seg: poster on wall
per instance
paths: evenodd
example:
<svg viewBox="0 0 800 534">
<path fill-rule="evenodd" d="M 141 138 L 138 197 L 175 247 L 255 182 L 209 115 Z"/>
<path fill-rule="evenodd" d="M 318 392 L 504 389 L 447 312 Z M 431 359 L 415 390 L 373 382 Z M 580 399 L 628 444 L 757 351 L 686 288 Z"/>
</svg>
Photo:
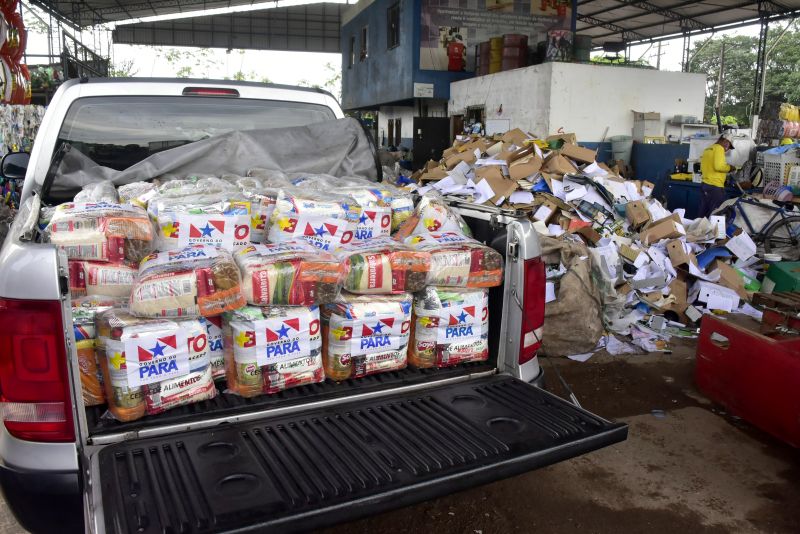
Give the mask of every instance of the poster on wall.
<svg viewBox="0 0 800 534">
<path fill-rule="evenodd" d="M 530 47 L 541 41 L 548 41 L 548 32 L 555 30 L 568 30 L 572 29 L 573 0 L 422 0 L 420 43 L 420 70 L 458 71 L 473 70 L 475 65 L 475 46 L 494 37 L 500 37 L 506 34 L 527 34 Z"/>
</svg>

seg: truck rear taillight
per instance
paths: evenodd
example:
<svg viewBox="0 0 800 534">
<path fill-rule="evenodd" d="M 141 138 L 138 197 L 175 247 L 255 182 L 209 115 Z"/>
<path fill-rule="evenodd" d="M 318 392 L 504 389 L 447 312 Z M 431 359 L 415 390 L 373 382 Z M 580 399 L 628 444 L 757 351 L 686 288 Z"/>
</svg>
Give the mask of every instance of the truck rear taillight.
<svg viewBox="0 0 800 534">
<path fill-rule="evenodd" d="M 0 415 L 9 433 L 20 439 L 44 442 L 59 442 L 75 440 L 69 393 L 67 363 L 61 305 L 60 301 L 47 301 L 4 299 L 0 298 Z"/>
<path fill-rule="evenodd" d="M 240 95 L 238 90 L 229 88 L 209 87 L 185 87 L 182 92 L 183 96 L 193 96 L 216 97 L 239 97 Z"/>
<path fill-rule="evenodd" d="M 524 267 L 524 290 L 522 304 L 522 319 L 519 361 L 520 365 L 526 363 L 534 358 L 541 345 L 545 308 L 545 288 L 546 278 L 544 262 L 539 258 L 525 260 Z"/>
</svg>

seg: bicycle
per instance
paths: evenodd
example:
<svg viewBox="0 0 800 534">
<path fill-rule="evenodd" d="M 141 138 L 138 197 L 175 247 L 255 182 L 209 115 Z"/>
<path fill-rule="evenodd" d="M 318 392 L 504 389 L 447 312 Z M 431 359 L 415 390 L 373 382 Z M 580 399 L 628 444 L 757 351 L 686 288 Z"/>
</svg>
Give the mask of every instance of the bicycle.
<svg viewBox="0 0 800 534">
<path fill-rule="evenodd" d="M 748 233 L 756 245 L 762 245 L 765 253 L 779 253 L 784 261 L 797 261 L 800 257 L 800 214 L 794 211 L 794 207 L 791 203 L 772 200 L 771 203 L 763 201 L 745 193 L 730 204 L 724 205 L 724 209 L 717 210 L 717 212 L 727 211 L 733 213 L 733 220 L 740 216 L 746 226 L 738 225 Z M 743 205 L 773 212 L 769 219 L 757 229 L 751 220 L 751 217 Z"/>
</svg>

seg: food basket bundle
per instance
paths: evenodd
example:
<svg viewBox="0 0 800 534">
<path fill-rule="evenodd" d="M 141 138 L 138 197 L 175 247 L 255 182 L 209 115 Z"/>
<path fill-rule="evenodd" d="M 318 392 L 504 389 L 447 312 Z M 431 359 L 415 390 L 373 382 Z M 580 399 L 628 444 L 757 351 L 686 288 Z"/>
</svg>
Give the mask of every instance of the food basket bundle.
<svg viewBox="0 0 800 534">
<path fill-rule="evenodd" d="M 268 241 L 272 243 L 282 243 L 300 238 L 323 250 L 331 250 L 353 240 L 353 232 L 361 212 L 353 198 L 323 190 L 316 190 L 311 187 L 305 188 L 286 187 L 280 190 L 271 218 L 268 233 Z"/>
<path fill-rule="evenodd" d="M 471 231 L 461 216 L 451 209 L 438 193 L 429 192 L 424 194 L 415 207 L 413 213 L 400 225 L 395 234 L 395 238 L 402 240 L 411 235 L 433 232 L 455 232 L 470 236 Z"/>
<path fill-rule="evenodd" d="M 103 202 L 115 204 L 120 202 L 117 191 L 112 182 L 108 181 L 102 181 L 98 182 L 93 182 L 83 186 L 81 190 L 74 197 L 73 202 Z M 123 201 L 122 203 L 127 203 Z"/>
<path fill-rule="evenodd" d="M 138 266 L 132 262 L 120 262 L 110 263 L 76 260 L 69 260 L 69 270 L 70 290 L 73 297 L 78 297 L 88 295 L 102 295 L 128 298 L 138 275 Z"/>
<path fill-rule="evenodd" d="M 229 252 L 207 245 L 190 245 L 180 250 L 154 253 L 143 260 L 139 267 L 139 277 L 131 293 L 130 309 L 133 314 L 142 317 L 184 317 L 213 316 L 245 305 L 245 300 L 241 293 L 241 284 L 239 270 Z"/>
<path fill-rule="evenodd" d="M 387 183 L 379 183 L 356 177 L 342 177 L 334 180 L 337 190 L 353 197 L 363 209 L 372 208 L 381 208 L 381 217 L 384 213 L 383 209 L 389 208 L 391 219 L 390 231 L 394 231 L 413 214 L 414 202 L 409 192 L 402 190 Z M 374 236 L 388 235 L 383 225 L 374 230 Z"/>
<path fill-rule="evenodd" d="M 343 292 L 335 303 L 324 306 L 322 310 L 323 330 L 323 359 L 326 377 L 338 381 L 406 368 L 411 318 L 412 298 L 410 294 L 375 296 L 355 295 Z"/>
<path fill-rule="evenodd" d="M 387 237 L 340 246 L 335 253 L 344 263 L 347 274 L 343 286 L 346 291 L 359 294 L 399 294 L 419 291 L 425 287 L 431 264 L 430 252 L 415 249 Z"/>
<path fill-rule="evenodd" d="M 414 311 L 413 334 L 408 356 L 409 364 L 421 368 L 451 366 L 468 362 L 488 360 L 488 289 L 466 290 L 430 286 L 414 296 Z"/>
<path fill-rule="evenodd" d="M 156 414 L 172 408 L 213 398 L 216 394 L 209 362 L 207 337 L 205 327 L 198 319 L 176 321 L 161 319 L 157 320 L 138 318 L 118 309 L 111 309 L 97 316 L 97 357 L 100 364 L 109 411 L 112 417 L 121 421 L 132 421 L 147 415 Z"/>
<path fill-rule="evenodd" d="M 93 406 L 105 403 L 105 396 L 102 379 L 102 374 L 98 366 L 95 349 L 96 337 L 95 318 L 97 314 L 114 307 L 122 307 L 127 306 L 127 298 L 112 297 L 95 295 L 95 296 L 75 298 L 71 301 L 73 328 L 77 354 L 83 401 L 86 406 Z"/>
<path fill-rule="evenodd" d="M 231 251 L 238 247 L 250 244 L 251 222 L 251 204 L 238 191 L 179 197 L 158 196 L 148 204 L 148 209 L 156 222 L 157 230 L 156 247 L 161 251 L 180 249 L 188 245 L 197 244 L 213 245 Z"/>
<path fill-rule="evenodd" d="M 213 380 L 217 380 L 225 377 L 225 369 L 222 325 L 222 316 L 205 317 L 201 320 L 205 325 L 208 342 L 209 357 Z"/>
<path fill-rule="evenodd" d="M 431 264 L 428 285 L 447 287 L 466 287 L 475 288 L 494 287 L 502 284 L 503 276 L 503 259 L 500 253 L 463 234 L 452 232 L 430 233 L 414 235 L 406 238 L 405 243 L 418 251 L 428 251 L 431 255 Z"/>
<path fill-rule="evenodd" d="M 280 189 L 272 187 L 265 187 L 260 179 L 253 177 L 243 177 L 232 175 L 226 175 L 222 178 L 229 181 L 237 186 L 244 197 L 250 202 L 251 218 L 251 231 L 250 240 L 254 243 L 266 243 L 267 231 L 272 212 L 274 211 L 277 199 Z"/>
<path fill-rule="evenodd" d="M 223 332 L 227 385 L 230 392 L 247 397 L 278 392 L 292 387 L 321 382 L 325 379 L 322 362 L 319 307 L 285 306 L 255 307 L 249 306 L 223 315 Z"/>
<path fill-rule="evenodd" d="M 155 184 L 148 182 L 132 182 L 132 183 L 119 186 L 117 190 L 120 202 L 126 204 L 131 204 L 139 206 L 143 208 L 147 208 L 148 202 L 157 195 L 158 191 Z"/>
<path fill-rule="evenodd" d="M 241 249 L 234 253 L 234 258 L 240 269 L 242 280 L 242 293 L 249 304 L 261 306 L 272 305 L 289 305 L 308 306 L 328 303 L 333 301 L 339 293 L 345 274 L 345 266 L 336 256 L 316 248 L 306 241 L 296 240 L 278 244 L 252 245 Z"/>
<path fill-rule="evenodd" d="M 127 260 L 138 262 L 152 250 L 153 229 L 146 212 L 142 208 L 131 205 L 102 202 L 72 202 L 59 205 L 54 210 L 44 231 L 46 239 L 64 251 L 68 258 L 112 262 Z"/>
</svg>

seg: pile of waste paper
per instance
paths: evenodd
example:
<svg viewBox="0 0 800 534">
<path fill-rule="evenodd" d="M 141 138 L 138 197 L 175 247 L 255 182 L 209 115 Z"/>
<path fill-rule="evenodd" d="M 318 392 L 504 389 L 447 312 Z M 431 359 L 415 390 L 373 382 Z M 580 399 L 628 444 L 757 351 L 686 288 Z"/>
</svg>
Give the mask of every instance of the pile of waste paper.
<svg viewBox="0 0 800 534">
<path fill-rule="evenodd" d="M 580 355 L 584 359 L 601 347 L 614 354 L 670 350 L 672 337 L 695 337 L 702 314 L 733 312 L 760 315 L 749 303 L 752 293 L 760 288 L 758 276 L 762 263 L 752 238 L 722 211 L 708 218 L 687 219 L 683 209 L 669 210 L 652 196 L 654 183 L 632 179 L 630 169 L 621 162 L 611 167 L 596 161 L 596 151 L 578 145 L 574 134 L 562 134 L 541 139 L 517 129 L 492 137 L 459 137 L 439 162 L 432 161 L 409 177 L 400 176 L 397 183 L 425 197 L 436 193 L 460 202 L 499 207 L 505 212 L 529 219 L 540 236 L 547 269 L 547 283 L 544 352 L 556 355 Z"/>
</svg>

